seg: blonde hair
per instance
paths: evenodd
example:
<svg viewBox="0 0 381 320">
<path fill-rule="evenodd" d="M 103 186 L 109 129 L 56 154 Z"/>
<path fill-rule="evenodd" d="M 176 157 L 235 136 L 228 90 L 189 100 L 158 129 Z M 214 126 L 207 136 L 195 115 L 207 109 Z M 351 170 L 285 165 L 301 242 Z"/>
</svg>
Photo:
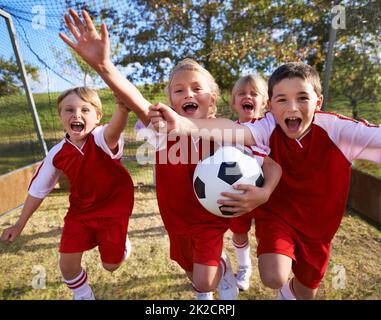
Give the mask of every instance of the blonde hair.
<svg viewBox="0 0 381 320">
<path fill-rule="evenodd" d="M 217 101 L 220 95 L 220 91 L 218 85 L 215 80 L 213 76 L 207 70 L 194 60 L 189 58 L 186 58 L 179 62 L 171 71 L 169 78 L 168 83 L 165 89 L 166 94 L 170 104 L 172 104 L 170 92 L 170 87 L 172 83 L 173 78 L 176 72 L 185 70 L 190 71 L 196 71 L 202 74 L 206 78 L 209 85 L 211 91 L 215 96 L 214 104 L 209 107 L 208 114 L 208 118 L 214 117 L 217 111 Z"/>
<path fill-rule="evenodd" d="M 235 99 L 235 97 L 239 89 L 247 85 L 249 85 L 258 93 L 263 97 L 264 103 L 260 111 L 262 116 L 263 112 L 263 111 L 266 106 L 268 99 L 268 87 L 266 81 L 258 74 L 249 74 L 238 79 L 234 85 L 232 91 L 230 103 L 231 107 L 233 107 Z"/>
<path fill-rule="evenodd" d="M 76 87 L 67 90 L 60 94 L 60 95 L 57 99 L 57 105 L 59 115 L 61 112 L 61 108 L 60 103 L 69 95 L 73 93 L 75 93 L 80 99 L 93 105 L 96 110 L 96 111 L 100 117 L 103 115 L 101 101 L 97 93 L 97 91 L 88 87 Z"/>
</svg>

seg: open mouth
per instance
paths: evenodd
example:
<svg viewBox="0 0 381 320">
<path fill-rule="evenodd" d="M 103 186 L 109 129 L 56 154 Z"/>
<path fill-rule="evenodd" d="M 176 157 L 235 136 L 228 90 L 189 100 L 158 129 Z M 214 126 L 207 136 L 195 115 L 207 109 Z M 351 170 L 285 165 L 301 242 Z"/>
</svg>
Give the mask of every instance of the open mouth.
<svg viewBox="0 0 381 320">
<path fill-rule="evenodd" d="M 182 107 L 182 109 L 186 112 L 184 113 L 191 114 L 192 114 L 196 112 L 198 108 L 198 105 L 196 103 L 190 102 L 189 103 L 185 103 Z"/>
<path fill-rule="evenodd" d="M 72 122 L 70 126 L 71 126 L 71 129 L 75 132 L 80 132 L 85 129 L 83 128 L 85 127 L 83 123 L 79 122 Z"/>
<path fill-rule="evenodd" d="M 254 110 L 254 106 L 253 104 L 249 102 L 245 102 L 242 106 L 242 107 L 245 112 L 250 112 Z"/>
<path fill-rule="evenodd" d="M 289 131 L 294 132 L 298 131 L 299 128 L 301 124 L 302 120 L 301 118 L 295 117 L 290 117 L 285 119 L 285 123 Z"/>
</svg>

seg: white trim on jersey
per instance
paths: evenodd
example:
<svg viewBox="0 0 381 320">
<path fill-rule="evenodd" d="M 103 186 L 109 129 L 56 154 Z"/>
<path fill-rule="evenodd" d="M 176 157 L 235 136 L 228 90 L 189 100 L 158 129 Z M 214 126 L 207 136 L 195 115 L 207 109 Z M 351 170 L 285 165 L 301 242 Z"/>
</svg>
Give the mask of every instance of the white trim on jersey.
<svg viewBox="0 0 381 320">
<path fill-rule="evenodd" d="M 262 166 L 264 159 L 264 157 L 268 156 L 270 152 L 270 148 L 266 146 L 261 145 L 261 148 L 257 145 L 249 146 L 244 146 L 243 149 L 240 149 L 242 147 L 240 144 L 239 149 L 245 153 L 246 154 L 255 158 L 261 166 Z M 262 118 L 257 118 L 259 119 L 253 119 L 249 121 L 241 123 L 239 120 L 236 120 L 235 123 L 243 125 L 248 124 L 253 124 L 253 123 Z"/>
<path fill-rule="evenodd" d="M 256 142 L 255 148 L 257 147 L 268 155 L 271 151 L 269 147 L 271 135 L 276 126 L 276 122 L 274 117 L 271 112 L 266 112 L 263 118 L 261 118 L 254 122 L 246 122 L 241 124 L 247 126 L 250 130 Z"/>
<path fill-rule="evenodd" d="M 84 154 L 82 150 L 83 146 L 86 144 L 87 138 L 85 142 L 85 143 L 82 144 L 81 148 L 80 148 L 75 144 L 71 141 L 69 136 L 68 135 L 65 139 L 67 143 L 71 144 L 72 146 L 78 150 L 78 152 L 82 154 L 83 156 Z"/>
<path fill-rule="evenodd" d="M 341 151 L 348 160 L 350 162 L 357 159 L 363 159 L 370 160 L 374 162 L 381 163 L 381 127 L 369 125 L 364 122 L 359 122 L 352 119 L 331 113 L 317 112 L 315 115 L 314 124 L 324 129 L 330 138 Z"/>
<path fill-rule="evenodd" d="M 92 132 L 96 145 L 100 147 L 105 153 L 111 157 L 111 159 L 118 159 L 122 158 L 123 154 L 124 141 L 123 134 L 121 134 L 119 139 L 118 142 L 118 150 L 116 154 L 115 155 L 113 151 L 111 151 L 106 142 L 104 136 L 104 132 L 107 127 L 110 124 L 106 124 L 106 125 L 99 126 L 95 128 Z"/>
<path fill-rule="evenodd" d="M 137 135 L 137 139 L 146 141 L 158 151 L 165 149 L 167 146 L 167 135 L 156 131 L 152 129 L 152 123 L 147 127 L 141 122 L 137 126 L 136 124 L 135 128 Z M 262 167 L 262 165 L 265 157 L 270 153 L 270 149 L 266 146 L 261 147 L 257 146 L 251 146 L 251 147 L 239 145 L 233 145 L 244 153 L 255 158 Z M 195 137 L 191 136 L 192 143 L 198 153 L 198 149 L 197 145 L 200 139 L 199 137 Z M 229 145 L 225 143 L 214 142 L 220 147 L 224 145 Z M 246 122 L 251 124 L 253 122 Z M 240 123 L 237 120 L 236 123 Z"/>
<path fill-rule="evenodd" d="M 69 140 L 65 138 L 51 149 L 38 169 L 32 179 L 29 189 L 29 194 L 34 197 L 41 199 L 44 199 L 53 189 L 62 173 L 62 171 L 57 169 L 53 164 L 53 160 L 57 153 L 61 150 L 65 143 L 69 143 L 72 145 L 83 155 L 82 148 L 79 148 Z M 124 140 L 121 134 L 118 144 L 118 152 L 115 154 L 110 150 L 104 138 L 104 131 L 107 126 L 107 124 L 95 128 L 92 132 L 95 144 L 101 148 L 112 159 L 120 159 L 123 154 Z"/>
<path fill-rule="evenodd" d="M 313 124 L 322 128 L 327 134 L 331 140 L 343 154 L 349 162 L 358 159 L 363 159 L 370 160 L 374 162 L 381 163 L 381 127 L 367 124 L 366 122 L 361 122 L 336 114 L 319 111 L 315 113 Z M 266 150 L 269 146 L 270 142 L 270 138 L 276 126 L 275 119 L 271 112 L 267 112 L 263 118 L 252 123 L 244 123 L 251 131 L 257 145 L 262 149 Z M 303 137 L 294 140 L 300 144 L 300 141 L 309 131 Z"/>
<path fill-rule="evenodd" d="M 52 191 L 63 171 L 56 169 L 53 164 L 53 160 L 55 156 L 62 148 L 66 141 L 64 138 L 61 142 L 56 145 L 50 150 L 42 163 L 37 170 L 33 177 L 28 191 L 30 195 L 36 198 L 43 199 Z"/>
</svg>

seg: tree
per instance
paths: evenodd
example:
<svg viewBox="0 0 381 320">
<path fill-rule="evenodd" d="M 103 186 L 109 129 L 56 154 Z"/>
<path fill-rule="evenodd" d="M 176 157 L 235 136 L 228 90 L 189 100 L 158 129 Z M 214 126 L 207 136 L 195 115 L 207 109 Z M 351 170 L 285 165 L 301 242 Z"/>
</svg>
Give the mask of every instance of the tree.
<svg viewBox="0 0 381 320">
<path fill-rule="evenodd" d="M 336 54 L 333 60 L 333 69 L 330 84 L 330 88 L 331 96 L 338 97 L 345 97 L 352 109 L 352 116 L 358 119 L 359 111 L 359 102 L 371 103 L 377 101 L 377 92 L 380 92 L 380 58 L 381 18 L 381 1 L 366 0 L 362 1 L 349 0 L 347 1 L 332 1 L 328 11 L 320 7 L 318 12 L 326 12 L 319 14 L 319 19 L 312 28 L 302 24 L 292 30 L 298 35 L 303 34 L 297 38 L 302 46 L 309 47 L 309 41 L 314 39 L 317 43 L 315 54 L 309 57 L 308 62 L 316 67 L 321 74 L 324 70 L 325 57 L 328 46 L 328 32 L 332 18 L 331 13 L 331 8 L 340 2 L 341 8 L 345 9 L 345 23 L 343 29 L 338 29 L 335 50 Z"/>
<path fill-rule="evenodd" d="M 21 74 L 18 66 L 16 62 L 13 58 L 6 60 L 0 57 L 0 96 L 10 95 L 14 94 L 21 93 L 23 85 L 21 79 Z M 29 64 L 25 64 L 25 68 L 28 75 L 30 75 L 33 80 L 38 81 L 38 68 L 33 66 Z"/>
<path fill-rule="evenodd" d="M 181 59 L 188 57 L 194 58 L 213 74 L 221 89 L 230 89 L 243 70 L 272 71 L 278 64 L 288 61 L 304 61 L 315 65 L 324 61 L 324 45 L 328 40 L 328 23 L 331 1 L 325 0 L 303 1 L 285 0 L 281 1 L 261 0 L 232 0 L 228 1 L 212 0 L 153 1 L 131 0 L 129 11 L 122 20 L 124 32 L 118 36 L 125 52 L 116 62 L 124 66 L 137 62 L 145 66 L 141 75 L 133 75 L 130 80 L 136 80 L 138 76 L 151 79 L 155 82 L 162 82 L 171 67 Z M 321 39 L 317 41 L 316 36 L 310 37 L 315 31 L 318 24 L 318 35 Z M 318 9 L 319 15 L 315 14 Z"/>
<path fill-rule="evenodd" d="M 348 47 L 340 50 L 335 58 L 335 63 L 331 86 L 334 95 L 345 97 L 351 106 L 353 118 L 358 119 L 359 117 L 359 102 L 375 103 L 378 99 L 381 91 L 381 57 L 377 56 L 377 52 L 371 52 L 369 50 L 364 50 L 364 47 L 359 46 L 357 47 Z"/>
<path fill-rule="evenodd" d="M 325 59 L 328 47 L 329 33 L 332 16 L 332 8 L 340 2 L 346 9 L 346 28 L 337 32 L 337 47 L 349 54 L 356 53 L 347 49 L 359 43 L 365 46 L 364 53 L 379 45 L 380 33 L 381 2 L 372 0 L 359 1 L 355 0 L 255 0 L 181 0 L 177 1 L 163 0 L 127 0 L 128 11 L 120 12 L 106 6 L 100 11 L 92 10 L 83 2 L 65 0 L 67 5 L 80 9 L 87 9 L 97 22 L 105 21 L 112 36 L 116 36 L 114 43 L 119 43 L 120 47 L 119 55 L 113 55 L 115 63 L 124 66 L 138 64 L 144 67 L 130 76 L 130 81 L 145 79 L 157 84 L 157 88 L 163 88 L 168 72 L 178 61 L 187 57 L 194 58 L 213 74 L 221 89 L 231 89 L 234 82 L 243 72 L 256 71 L 270 73 L 280 64 L 290 61 L 302 61 L 313 65 L 322 74 L 324 70 Z"/>
<path fill-rule="evenodd" d="M 87 77 L 97 77 L 97 72 L 93 68 L 83 61 L 83 60 L 74 50 L 69 47 L 68 49 L 70 53 L 68 57 L 65 57 L 65 51 L 56 49 L 57 48 L 52 47 L 52 50 L 56 56 L 57 60 L 61 61 L 61 66 L 69 67 L 70 71 L 70 75 L 72 75 L 74 70 L 76 70 L 75 74 L 82 77 L 83 86 L 87 86 Z M 68 71 L 64 70 L 65 74 Z"/>
<path fill-rule="evenodd" d="M 151 79 L 155 82 L 162 82 L 171 67 L 180 60 L 186 57 L 194 58 L 213 74 L 222 89 L 230 87 L 233 81 L 237 78 L 253 49 L 264 43 L 266 39 L 264 31 L 254 36 L 242 28 L 242 22 L 248 12 L 256 11 L 251 7 L 266 9 L 270 1 L 241 1 L 224 1 L 220 0 L 208 1 L 193 1 L 187 0 L 175 1 L 150 1 L 136 0 L 131 2 L 131 9 L 122 20 L 124 33 L 119 35 L 120 41 L 123 45 L 125 54 L 116 61 L 123 66 L 137 62 L 146 67 L 140 76 Z M 264 25 L 261 21 L 267 15 L 263 14 L 254 19 L 252 24 Z M 132 75 L 132 80 L 136 80 L 136 75 Z"/>
</svg>

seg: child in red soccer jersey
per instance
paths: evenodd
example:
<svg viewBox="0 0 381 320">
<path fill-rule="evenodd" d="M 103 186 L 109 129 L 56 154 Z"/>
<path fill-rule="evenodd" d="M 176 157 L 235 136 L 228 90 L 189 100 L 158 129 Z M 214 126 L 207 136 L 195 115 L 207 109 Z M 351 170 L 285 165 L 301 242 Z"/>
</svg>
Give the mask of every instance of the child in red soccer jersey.
<svg viewBox="0 0 381 320">
<path fill-rule="evenodd" d="M 267 88 L 267 84 L 263 78 L 257 74 L 253 75 L 249 74 L 238 79 L 232 89 L 231 106 L 234 111 L 238 114 L 238 118 L 237 123 L 253 122 L 261 116 L 262 116 L 268 100 Z M 236 275 L 237 285 L 240 290 L 248 290 L 250 283 L 250 278 L 252 271 L 252 266 L 250 256 L 250 245 L 248 235 L 255 213 L 255 209 L 253 212 L 244 215 L 230 220 L 230 229 L 233 233 L 232 240 L 238 262 L 238 269 Z M 247 149 L 250 154 L 250 148 Z"/>
<path fill-rule="evenodd" d="M 266 286 L 278 290 L 278 299 L 309 299 L 315 296 L 328 264 L 331 241 L 339 226 L 344 213 L 349 188 L 351 164 L 354 159 L 367 159 L 381 164 L 381 127 L 358 121 L 337 114 L 319 111 L 323 100 L 318 72 L 310 66 L 302 63 L 288 63 L 278 68 L 272 75 L 269 81 L 269 110 L 262 119 L 242 125 L 237 124 L 227 119 L 198 120 L 181 117 L 166 106 L 160 105 L 152 106 L 149 115 L 155 128 L 161 128 L 165 119 L 167 131 L 221 140 L 222 134 L 216 135 L 214 129 L 220 128 L 243 132 L 244 144 L 270 147 L 271 151 L 270 156 L 282 166 L 282 178 L 269 200 L 258 209 L 260 213 L 256 218 L 256 235 L 258 242 L 257 250 L 261 280 Z M 293 277 L 287 280 L 292 269 Z M 222 204 L 228 203 L 223 199 Z"/>
<path fill-rule="evenodd" d="M 94 300 L 94 295 L 87 281 L 87 274 L 81 266 L 82 257 L 84 252 L 98 246 L 103 267 L 109 271 L 114 271 L 130 253 L 131 249 L 127 234 L 128 222 L 132 211 L 134 198 L 134 190 L 131 178 L 120 162 L 123 152 L 124 141 L 122 133 L 127 122 L 128 110 L 120 103 L 109 124 L 99 125 L 102 115 L 102 104 L 95 90 L 84 87 L 78 87 L 63 92 L 58 98 L 58 112 L 65 131 L 65 138 L 51 149 L 39 167 L 30 184 L 27 197 L 20 216 L 15 225 L 3 231 L 1 240 L 9 244 L 21 233 L 30 217 L 38 208 L 43 200 L 54 187 L 62 173 L 67 177 L 70 183 L 70 205 L 66 216 L 60 243 L 60 267 L 64 281 L 71 290 L 76 300 Z"/>
<path fill-rule="evenodd" d="M 201 140 L 187 139 L 179 141 L 178 137 L 167 137 L 164 147 L 160 146 L 156 154 L 156 187 L 159 210 L 170 239 L 170 257 L 184 269 L 196 289 L 198 299 L 213 299 L 213 292 L 218 286 L 221 299 L 235 299 L 238 293 L 236 282 L 227 257 L 222 254 L 223 236 L 229 226 L 229 219 L 215 216 L 206 211 L 199 203 L 194 193 L 192 179 L 194 170 L 199 159 L 209 154 L 211 147 L 209 141 L 205 144 Z M 60 34 L 62 39 L 76 51 L 88 63 L 98 72 L 109 86 L 142 121 L 145 125 L 149 125 L 148 110 L 149 102 L 143 98 L 139 91 L 120 74 L 110 60 L 107 28 L 102 24 L 101 35 L 97 33 L 87 13 L 83 12 L 85 26 L 74 10 L 70 10 L 70 15 L 65 17 L 68 28 L 76 39 L 76 44 L 64 35 Z M 167 90 L 168 96 L 174 111 L 186 117 L 206 119 L 214 115 L 218 96 L 218 87 L 209 72 L 192 60 L 186 59 L 178 64 L 171 73 Z M 254 192 L 255 187 L 241 186 L 245 194 L 236 196 L 241 200 L 238 205 L 232 205 L 227 211 L 239 213 L 247 212 L 268 199 L 269 195 L 274 189 L 280 177 L 280 168 L 276 163 L 266 158 L 264 162 L 264 170 L 267 177 L 265 185 Z M 258 160 L 263 163 L 263 156 Z"/>
</svg>

